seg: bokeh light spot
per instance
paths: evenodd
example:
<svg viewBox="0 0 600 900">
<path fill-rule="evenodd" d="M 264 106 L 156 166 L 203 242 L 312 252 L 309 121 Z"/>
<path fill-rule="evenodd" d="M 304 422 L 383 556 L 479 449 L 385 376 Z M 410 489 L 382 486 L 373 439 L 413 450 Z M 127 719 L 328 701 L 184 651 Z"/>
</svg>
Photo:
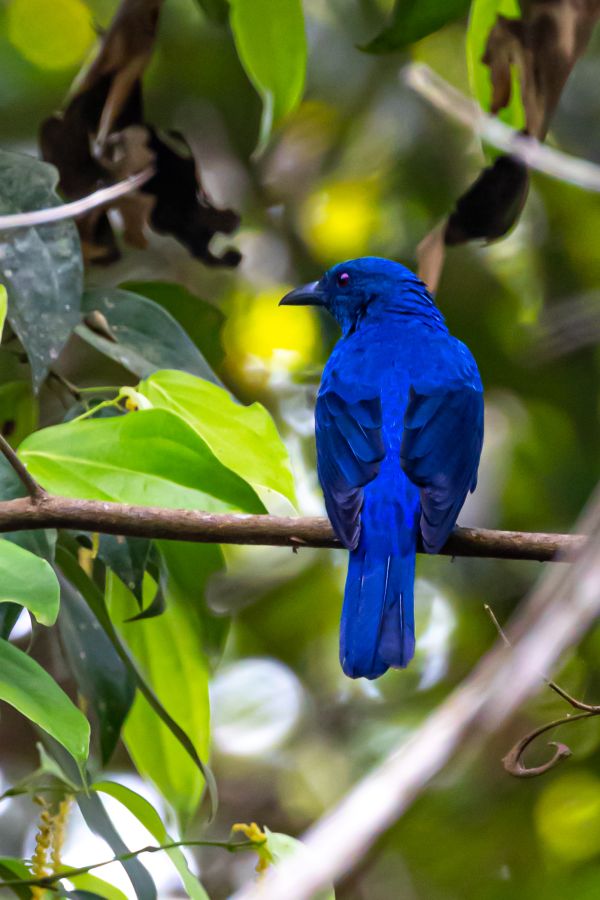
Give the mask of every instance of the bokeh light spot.
<svg viewBox="0 0 600 900">
<path fill-rule="evenodd" d="M 542 840 L 555 855 L 568 862 L 577 862 L 589 859 L 600 854 L 600 779 L 588 772 L 569 773 L 548 784 L 539 797 L 535 810 L 535 819 L 538 832 Z"/>
<path fill-rule="evenodd" d="M 347 180 L 323 186 L 308 196 L 300 212 L 300 228 L 303 237 L 315 256 L 326 264 L 367 254 L 380 221 L 379 198 L 379 187 L 375 180 Z"/>
<path fill-rule="evenodd" d="M 309 307 L 278 308 L 279 301 L 291 287 L 283 285 L 266 290 L 253 297 L 246 294 L 236 295 L 223 334 L 223 341 L 227 356 L 228 367 L 238 376 L 252 383 L 266 383 L 270 375 L 296 371 L 311 362 L 319 344 L 319 327 L 315 311 Z"/>
<path fill-rule="evenodd" d="M 90 12 L 86 5 L 79 0 L 13 0 L 8 9 L 8 34 L 11 42 L 27 60 L 40 68 L 58 70 L 73 67 L 81 62 L 96 37 L 92 24 Z"/>
</svg>

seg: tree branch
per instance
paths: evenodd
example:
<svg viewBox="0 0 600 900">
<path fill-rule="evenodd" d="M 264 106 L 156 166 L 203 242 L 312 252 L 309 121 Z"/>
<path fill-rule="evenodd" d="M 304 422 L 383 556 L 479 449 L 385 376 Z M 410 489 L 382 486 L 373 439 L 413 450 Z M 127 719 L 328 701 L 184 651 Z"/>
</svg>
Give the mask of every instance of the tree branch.
<svg viewBox="0 0 600 900">
<path fill-rule="evenodd" d="M 93 209 L 111 204 L 116 200 L 137 190 L 154 176 L 155 171 L 151 166 L 142 171 L 119 182 L 98 190 L 87 196 L 74 201 L 49 208 L 4 215 L 0 215 L 0 231 L 4 231 L 19 228 L 36 226 L 71 218 L 78 218 L 86 214 Z"/>
<path fill-rule="evenodd" d="M 518 159 L 526 165 L 551 177 L 594 192 L 600 192 L 600 166 L 590 161 L 572 156 L 544 144 L 533 138 L 517 132 L 494 116 L 484 113 L 477 103 L 473 102 L 434 72 L 426 64 L 410 64 L 401 71 L 405 82 L 433 106 L 478 134 L 484 141 Z"/>
<path fill-rule="evenodd" d="M 591 536 L 572 566 L 549 567 L 526 603 L 518 611 L 507 633 L 512 648 L 498 642 L 473 671 L 407 740 L 403 737 L 385 760 L 351 789 L 338 805 L 310 828 L 303 838 L 303 845 L 256 884 L 248 884 L 233 895 L 232 900 L 306 900 L 357 865 L 380 835 L 403 815 L 434 777 L 457 755 L 481 748 L 489 735 L 499 730 L 519 707 L 539 686 L 539 671 L 550 671 L 564 651 L 575 644 L 600 615 L 600 493 L 598 493 L 580 529 Z"/>
<path fill-rule="evenodd" d="M 29 472 L 24 464 L 4 436 L 0 432 L 0 451 L 7 460 L 15 472 L 25 488 L 30 498 L 30 503 L 37 504 L 43 497 L 47 496 L 46 492 L 38 483 Z"/>
<path fill-rule="evenodd" d="M 0 502 L 0 533 L 43 528 L 65 528 L 137 537 L 207 543 L 283 546 L 291 547 L 340 548 L 329 521 L 319 517 L 280 517 L 267 515 L 217 514 L 193 510 L 170 509 L 74 499 L 44 494 L 40 499 L 25 498 Z M 571 559 L 587 543 L 584 535 L 533 533 L 456 527 L 441 553 L 445 555 L 545 561 Z"/>
</svg>

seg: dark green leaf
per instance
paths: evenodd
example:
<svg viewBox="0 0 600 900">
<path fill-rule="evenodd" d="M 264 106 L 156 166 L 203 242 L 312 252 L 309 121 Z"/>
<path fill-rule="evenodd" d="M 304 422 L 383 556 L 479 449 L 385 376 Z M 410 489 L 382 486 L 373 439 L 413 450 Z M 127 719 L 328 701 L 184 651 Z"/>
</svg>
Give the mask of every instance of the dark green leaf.
<svg viewBox="0 0 600 900">
<path fill-rule="evenodd" d="M 64 651 L 80 692 L 86 698 L 99 723 L 101 757 L 104 766 L 111 757 L 119 737 L 123 723 L 132 705 L 135 693 L 135 681 L 81 595 L 68 580 L 60 575 L 62 605 L 58 623 Z"/>
<path fill-rule="evenodd" d="M 23 607 L 12 603 L 1 602 L 0 605 L 0 638 L 8 639 L 22 611 Z"/>
<path fill-rule="evenodd" d="M 88 721 L 46 671 L 36 662 L 16 647 L 5 640 L 0 640 L 0 698 L 14 707 L 65 747 L 81 767 L 87 758 L 90 732 Z"/>
<path fill-rule="evenodd" d="M 300 0 L 231 0 L 230 22 L 239 58 L 249 78 L 262 98 L 263 110 L 259 141 L 259 150 L 265 147 L 274 124 L 293 111 L 302 98 L 305 78 L 307 53 L 304 17 Z"/>
<path fill-rule="evenodd" d="M 85 321 L 76 328 L 78 335 L 101 352 L 113 359 L 138 376 L 145 377 L 159 369 L 168 368 L 180 369 L 202 377 L 210 381 L 219 381 L 197 347 L 176 320 L 164 309 L 153 301 L 125 290 L 115 289 L 98 289 L 84 294 L 82 304 Z"/>
<path fill-rule="evenodd" d="M 34 387 L 38 389 L 80 318 L 80 308 L 83 278 L 83 266 L 77 229 L 72 219 L 33 228 L 9 230 L 0 234 L 0 278 L 9 291 L 8 319 L 26 350 L 31 365 Z M 0 213 L 12 213 L 54 207 L 61 203 L 55 192 L 58 176 L 54 167 L 26 155 L 0 151 Z"/>
<path fill-rule="evenodd" d="M 107 567 L 114 571 L 134 595 L 141 606 L 142 592 L 142 583 L 151 548 L 151 541 L 143 538 L 134 538 L 110 535 L 100 535 L 98 551 L 98 556 Z"/>
<path fill-rule="evenodd" d="M 371 53 L 381 54 L 404 50 L 411 44 L 438 30 L 449 23 L 467 15 L 471 0 L 397 0 L 389 23 L 379 35 L 361 49 Z"/>
<path fill-rule="evenodd" d="M 179 284 L 168 282 L 132 282 L 123 285 L 123 289 L 148 298 L 157 303 L 175 318 L 199 349 L 213 369 L 218 369 L 223 362 L 224 352 L 220 337 L 225 320 L 224 313 L 214 305 L 203 300 Z"/>
<path fill-rule="evenodd" d="M 0 857 L 0 877 L 6 881 L 13 881 L 17 879 L 27 880 L 31 878 L 31 873 L 22 860 L 8 857 Z M 30 886 L 23 886 L 13 885 L 10 889 L 15 895 L 23 900 L 28 900 L 32 895 Z"/>
</svg>

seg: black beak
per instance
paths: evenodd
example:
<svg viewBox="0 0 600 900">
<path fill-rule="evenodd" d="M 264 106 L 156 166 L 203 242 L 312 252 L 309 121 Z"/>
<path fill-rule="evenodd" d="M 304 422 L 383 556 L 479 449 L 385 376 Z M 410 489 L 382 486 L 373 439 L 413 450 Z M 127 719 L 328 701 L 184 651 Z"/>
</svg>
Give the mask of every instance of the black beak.
<svg viewBox="0 0 600 900">
<path fill-rule="evenodd" d="M 316 281 L 295 289 L 288 293 L 280 300 L 279 305 L 302 306 L 308 305 L 317 306 L 324 306 L 326 301 L 324 293 L 320 286 L 320 282 Z"/>
</svg>

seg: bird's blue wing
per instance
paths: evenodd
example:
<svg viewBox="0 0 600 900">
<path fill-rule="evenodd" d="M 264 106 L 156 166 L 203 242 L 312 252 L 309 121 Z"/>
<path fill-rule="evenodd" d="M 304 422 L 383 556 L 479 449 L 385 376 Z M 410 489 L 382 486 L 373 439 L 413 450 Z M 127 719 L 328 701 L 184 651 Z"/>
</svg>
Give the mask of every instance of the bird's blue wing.
<svg viewBox="0 0 600 900">
<path fill-rule="evenodd" d="M 483 394 L 477 382 L 448 389 L 437 387 L 420 391 L 411 388 L 404 420 L 404 429 L 401 450 L 401 465 L 407 476 L 420 488 L 421 506 L 421 532 L 425 549 L 431 553 L 439 552 L 453 529 L 468 492 L 475 490 L 483 437 Z"/>
<path fill-rule="evenodd" d="M 380 397 L 371 397 L 349 401 L 334 390 L 326 390 L 319 395 L 315 412 L 318 474 L 323 491 L 328 514 L 337 536 L 348 550 L 356 549 L 360 535 L 360 514 L 363 502 L 363 487 L 375 478 L 379 470 L 379 465 L 385 454 L 381 431 L 382 418 Z"/>
</svg>

